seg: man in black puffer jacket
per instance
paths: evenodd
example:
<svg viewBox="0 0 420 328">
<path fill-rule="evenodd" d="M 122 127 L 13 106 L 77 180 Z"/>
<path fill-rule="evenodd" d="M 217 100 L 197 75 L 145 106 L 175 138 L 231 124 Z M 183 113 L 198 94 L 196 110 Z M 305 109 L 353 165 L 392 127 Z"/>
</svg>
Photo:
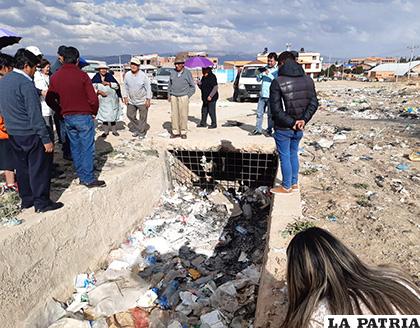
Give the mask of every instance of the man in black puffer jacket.
<svg viewBox="0 0 420 328">
<path fill-rule="evenodd" d="M 310 77 L 306 75 L 302 67 L 296 62 L 295 57 L 292 53 L 287 51 L 280 54 L 278 58 L 279 65 L 278 78 L 273 81 L 270 88 L 270 106 L 275 129 L 274 137 L 280 158 L 282 175 L 282 186 L 272 189 L 271 192 L 287 194 L 293 191 L 298 191 L 298 180 L 299 164 L 298 153 L 299 143 L 303 136 L 303 130 L 305 126 L 310 120 L 318 108 L 318 103 L 314 83 Z"/>
</svg>

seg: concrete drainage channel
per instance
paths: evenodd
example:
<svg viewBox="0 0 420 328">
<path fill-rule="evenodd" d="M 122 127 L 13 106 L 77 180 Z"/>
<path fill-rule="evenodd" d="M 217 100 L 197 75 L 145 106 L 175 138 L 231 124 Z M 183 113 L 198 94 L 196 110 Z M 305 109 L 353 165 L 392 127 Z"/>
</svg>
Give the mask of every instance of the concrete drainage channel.
<svg viewBox="0 0 420 328">
<path fill-rule="evenodd" d="M 169 178 L 162 178 L 170 188 L 163 193 L 155 208 L 150 210 L 149 214 L 122 244 L 114 246 L 110 253 L 95 265 L 89 264 L 77 275 L 74 286 L 58 289 L 51 295 L 56 300 L 50 300 L 38 315 L 33 315 L 26 323 L 26 327 L 113 327 L 206 327 L 252 327 L 255 319 L 259 283 L 264 259 L 268 224 L 272 200 L 268 190 L 273 184 L 277 172 L 278 160 L 275 154 L 216 151 L 175 150 L 167 151 L 164 163 L 160 163 Z M 68 299 L 63 298 L 73 287 L 76 292 Z M 98 263 L 102 263 L 94 274 L 87 268 L 98 268 Z"/>
</svg>

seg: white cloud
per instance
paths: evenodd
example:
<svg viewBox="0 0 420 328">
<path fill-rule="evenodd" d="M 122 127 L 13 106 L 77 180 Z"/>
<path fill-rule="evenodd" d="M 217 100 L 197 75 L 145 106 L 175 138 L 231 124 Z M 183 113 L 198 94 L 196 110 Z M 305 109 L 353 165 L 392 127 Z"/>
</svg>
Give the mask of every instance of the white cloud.
<svg viewBox="0 0 420 328">
<path fill-rule="evenodd" d="M 106 55 L 126 53 L 159 52 L 174 52 L 192 49 L 216 52 L 245 52 L 254 53 L 267 46 L 270 50 L 282 50 L 287 42 L 291 42 L 296 49 L 301 47 L 331 55 L 347 57 L 366 54 L 385 54 L 396 49 L 403 49 L 420 35 L 420 23 L 413 1 L 405 0 L 295 0 L 261 1 L 251 2 L 244 0 L 227 1 L 223 0 L 204 1 L 200 0 L 185 0 L 181 1 L 165 0 L 142 1 L 128 0 L 113 1 L 95 0 L 74 1 L 56 0 L 3 0 L 0 5 L 0 19 L 2 26 L 10 29 L 23 36 L 22 45 L 34 44 L 39 46 L 44 53 L 54 54 L 58 46 L 62 44 L 77 46 L 84 54 Z"/>
</svg>

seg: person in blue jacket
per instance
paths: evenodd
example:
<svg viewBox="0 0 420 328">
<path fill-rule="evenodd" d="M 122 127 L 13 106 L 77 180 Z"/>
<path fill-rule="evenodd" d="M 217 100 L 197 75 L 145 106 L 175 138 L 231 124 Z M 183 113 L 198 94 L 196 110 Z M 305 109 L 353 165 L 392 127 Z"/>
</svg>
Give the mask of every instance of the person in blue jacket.
<svg viewBox="0 0 420 328">
<path fill-rule="evenodd" d="M 270 90 L 271 82 L 276 79 L 278 75 L 276 61 L 277 63 L 277 54 L 274 52 L 270 52 L 267 57 L 267 66 L 263 67 L 259 70 L 261 72 L 257 76 L 257 81 L 262 82 L 260 95 L 257 108 L 257 115 L 256 128 L 249 135 L 260 135 L 264 132 L 262 127 L 264 112 L 267 112 L 268 124 L 266 132 L 267 136 L 271 136 L 273 128 L 272 116 L 271 114 L 269 101 L 270 95 Z"/>
</svg>

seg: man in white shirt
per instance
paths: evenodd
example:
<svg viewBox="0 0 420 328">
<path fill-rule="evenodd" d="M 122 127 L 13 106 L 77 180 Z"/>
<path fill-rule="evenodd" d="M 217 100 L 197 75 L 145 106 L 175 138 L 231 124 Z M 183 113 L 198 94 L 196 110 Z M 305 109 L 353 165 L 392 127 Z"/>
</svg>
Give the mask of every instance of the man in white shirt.
<svg viewBox="0 0 420 328">
<path fill-rule="evenodd" d="M 127 116 L 132 124 L 134 131 L 133 136 L 141 139 L 145 138 L 146 134 L 150 127 L 147 122 L 148 109 L 150 108 L 152 95 L 150 80 L 144 72 L 140 70 L 140 59 L 133 57 L 130 62 L 131 71 L 127 72 L 124 77 L 124 83 L 123 98 L 124 102 L 127 106 Z M 139 119 L 137 119 L 137 112 L 139 112 Z"/>
</svg>

